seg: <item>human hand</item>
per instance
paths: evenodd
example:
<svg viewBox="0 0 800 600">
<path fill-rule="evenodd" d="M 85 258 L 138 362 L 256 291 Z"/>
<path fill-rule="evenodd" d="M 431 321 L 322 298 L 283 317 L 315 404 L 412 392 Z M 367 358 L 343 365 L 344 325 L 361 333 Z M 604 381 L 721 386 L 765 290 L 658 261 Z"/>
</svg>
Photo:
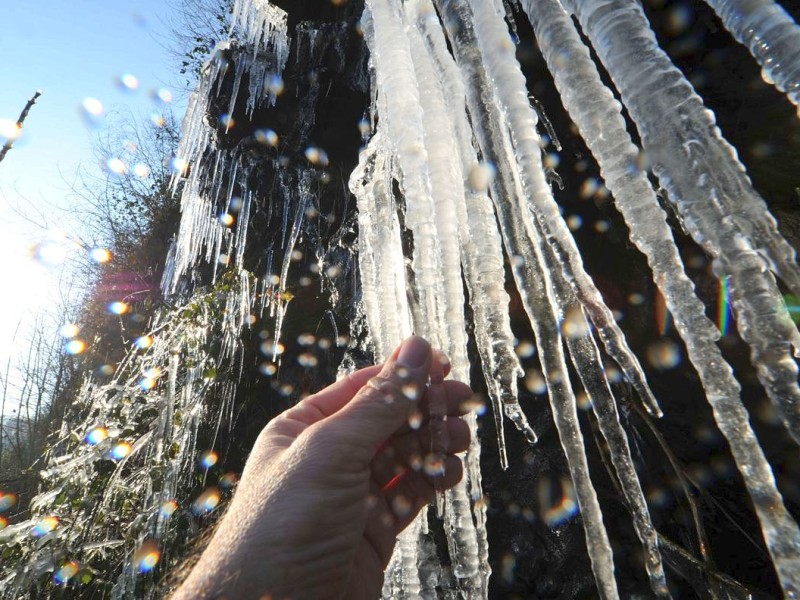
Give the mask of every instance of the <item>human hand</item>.
<svg viewBox="0 0 800 600">
<path fill-rule="evenodd" d="M 398 535 L 434 496 L 437 478 L 440 490 L 452 487 L 462 478 L 463 466 L 454 454 L 468 449 L 470 429 L 459 417 L 467 412 L 460 407 L 473 394 L 466 384 L 442 380 L 447 370 L 424 339 L 414 336 L 405 341 L 384 365 L 362 369 L 305 399 L 275 419 L 262 431 L 249 457 L 231 505 L 204 554 L 174 598 L 328 598 L 379 598 L 385 570 Z M 428 405 L 432 401 L 444 405 L 448 419 L 433 426 L 440 431 L 432 447 Z M 437 469 L 423 468 L 433 446 L 438 451 L 443 443 L 447 445 L 444 472 L 436 476 Z"/>
</svg>

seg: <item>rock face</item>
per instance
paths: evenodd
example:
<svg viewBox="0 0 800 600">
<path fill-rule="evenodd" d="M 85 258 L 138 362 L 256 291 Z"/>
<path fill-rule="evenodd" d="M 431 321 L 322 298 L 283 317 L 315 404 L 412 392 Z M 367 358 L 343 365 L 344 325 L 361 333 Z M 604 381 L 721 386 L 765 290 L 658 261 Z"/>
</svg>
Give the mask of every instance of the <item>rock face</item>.
<svg viewBox="0 0 800 600">
<path fill-rule="evenodd" d="M 215 213 L 227 212 L 230 196 L 253 196 L 240 266 L 264 281 L 261 300 L 282 322 L 278 339 L 275 320 L 266 315 L 244 330 L 241 377 L 235 395 L 236 416 L 226 437 L 226 467 L 237 471 L 262 425 L 298 398 L 330 381 L 341 364 L 360 366 L 372 360 L 364 316 L 359 309 L 357 210 L 347 182 L 370 131 L 370 97 L 375 92 L 361 22 L 363 2 L 275 2 L 287 12 L 288 56 L 274 107 L 263 101 L 248 112 L 249 75 L 236 82 L 236 66 L 252 49 L 234 44 L 222 53 L 229 66 L 215 84 L 220 91 L 209 104 L 205 121 L 216 126 L 216 137 L 203 160 L 192 168 L 210 170 L 221 149 L 234 169 L 219 173 Z M 642 257 L 629 247 L 625 226 L 614 209 L 585 145 L 573 132 L 525 17 L 514 11 L 520 61 L 532 92 L 561 142 L 560 153 L 548 146 L 555 194 L 571 223 L 586 265 L 608 305 L 621 316 L 621 325 L 638 356 L 647 356 L 647 378 L 666 415 L 656 422 L 634 406 L 631 392 L 618 380 L 614 389 L 655 524 L 660 534 L 669 583 L 676 597 L 703 597 L 716 593 L 736 598 L 746 587 L 753 595 L 776 596 L 780 589 L 745 490 L 684 351 Z M 527 379 L 520 401 L 540 440 L 532 447 L 512 427 L 505 430 L 511 468 L 501 470 L 490 410 L 480 418 L 481 468 L 488 510 L 490 598 L 590 598 L 596 593 L 580 516 L 577 512 L 566 462 L 538 378 L 532 335 L 518 297 L 510 285 L 512 322 Z M 791 106 L 760 81 L 756 64 L 726 34 L 709 10 L 682 3 L 651 3 L 645 7 L 664 47 L 693 82 L 749 168 L 754 184 L 768 199 L 792 243 L 797 199 L 794 177 L 800 134 Z M 796 449 L 774 416 L 733 325 L 720 342 L 743 387 L 743 397 L 791 513 L 798 514 L 800 498 Z M 588 450 L 591 472 L 613 545 L 618 585 L 624 597 L 651 595 L 628 512 L 601 444 Z M 710 317 L 721 309 L 718 286 L 703 251 L 679 231 L 676 241 Z M 585 437 L 598 439 L 595 418 L 586 410 L 580 415 Z M 183 280 L 210 284 L 212 267 L 201 265 Z M 486 394 L 476 360 L 471 377 L 478 392 Z M 234 93 L 240 94 L 232 114 L 227 114 Z M 284 347 L 277 361 L 273 352 L 279 342 Z M 478 356 L 472 341 L 469 356 Z"/>
</svg>

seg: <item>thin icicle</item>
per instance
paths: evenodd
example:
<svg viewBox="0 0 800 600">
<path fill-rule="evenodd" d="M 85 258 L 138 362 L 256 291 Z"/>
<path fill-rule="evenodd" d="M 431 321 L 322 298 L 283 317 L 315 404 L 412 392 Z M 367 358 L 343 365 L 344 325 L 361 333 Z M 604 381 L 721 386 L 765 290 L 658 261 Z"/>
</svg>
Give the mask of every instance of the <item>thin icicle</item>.
<svg viewBox="0 0 800 600">
<path fill-rule="evenodd" d="M 463 0 L 438 0 L 456 60 L 462 72 L 466 86 L 467 103 L 477 139 L 484 158 L 495 166 L 497 173 L 491 183 L 492 199 L 495 204 L 504 244 L 512 260 L 514 277 L 535 334 L 555 420 L 570 469 L 587 534 L 587 545 L 598 586 L 604 599 L 618 597 L 613 571 L 613 559 L 595 491 L 591 483 L 577 417 L 575 399 L 570 384 L 550 279 L 542 264 L 542 257 L 535 243 L 536 234 L 529 212 L 520 212 L 520 203 L 521 185 L 517 176 L 504 119 L 493 96 L 492 87 L 476 42 L 471 10 Z"/>
<path fill-rule="evenodd" d="M 705 0 L 719 16 L 727 30 L 733 35 L 736 40 L 746 46 L 762 68 L 762 78 L 786 94 L 789 100 L 796 106 L 800 118 L 800 29 L 789 14 L 773 0 Z"/>
<path fill-rule="evenodd" d="M 720 195 L 730 181 L 720 174 L 730 173 L 749 184 L 742 170 L 731 166 L 737 164 L 730 149 L 713 126 L 713 117 L 657 45 L 640 7 L 634 2 L 607 3 L 588 0 L 571 5 L 615 82 L 631 115 L 638 127 L 656 173 L 678 207 L 691 234 L 715 257 L 714 268 L 718 277 L 729 276 L 733 302 L 742 336 L 751 346 L 760 377 L 772 399 L 781 406 L 785 422 L 798 440 L 797 367 L 790 353 L 790 347 L 798 338 L 776 285 L 763 259 L 753 248 L 751 241 L 739 227 L 739 221 L 723 213 Z M 800 534 L 775 490 L 773 475 L 747 425 L 747 415 L 739 403 L 730 400 L 735 390 L 723 380 L 706 390 L 717 420 L 724 432 L 740 443 L 731 445 L 737 462 L 750 479 L 749 484 L 762 524 L 763 533 L 787 596 L 800 593 Z M 637 57 L 635 73 L 628 63 L 634 53 Z M 694 151 L 698 137 L 705 137 L 704 145 Z M 744 214 L 755 209 L 748 204 L 738 212 Z M 707 124 L 689 127 L 694 119 Z M 692 132 L 692 140 L 684 139 L 686 130 Z M 754 202 L 752 196 L 735 202 Z"/>
<path fill-rule="evenodd" d="M 490 74 L 494 90 L 507 118 L 525 196 L 531 203 L 541 235 L 552 248 L 570 284 L 585 307 L 609 354 L 620 366 L 624 374 L 636 390 L 648 411 L 657 416 L 661 414 L 657 402 L 649 388 L 638 360 L 629 348 L 622 332 L 591 279 L 584 269 L 579 251 L 548 185 L 542 163 L 540 142 L 536 127 L 538 120 L 528 101 L 526 82 L 515 56 L 515 49 L 504 20 L 488 3 L 477 0 L 469 0 L 474 16 L 474 28 L 483 59 Z"/>
</svg>

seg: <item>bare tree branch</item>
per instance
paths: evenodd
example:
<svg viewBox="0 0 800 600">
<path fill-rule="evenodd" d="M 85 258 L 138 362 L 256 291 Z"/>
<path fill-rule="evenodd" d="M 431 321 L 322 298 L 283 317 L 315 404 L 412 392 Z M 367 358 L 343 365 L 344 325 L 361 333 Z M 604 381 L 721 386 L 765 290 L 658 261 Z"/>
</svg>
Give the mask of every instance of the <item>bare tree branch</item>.
<svg viewBox="0 0 800 600">
<path fill-rule="evenodd" d="M 22 129 L 24 122 L 27 117 L 30 110 L 42 93 L 41 90 L 37 90 L 33 96 L 29 99 L 17 120 L 16 126 L 18 131 Z M 0 162 L 4 159 L 7 153 L 12 147 L 18 136 L 10 136 L 0 151 Z"/>
</svg>

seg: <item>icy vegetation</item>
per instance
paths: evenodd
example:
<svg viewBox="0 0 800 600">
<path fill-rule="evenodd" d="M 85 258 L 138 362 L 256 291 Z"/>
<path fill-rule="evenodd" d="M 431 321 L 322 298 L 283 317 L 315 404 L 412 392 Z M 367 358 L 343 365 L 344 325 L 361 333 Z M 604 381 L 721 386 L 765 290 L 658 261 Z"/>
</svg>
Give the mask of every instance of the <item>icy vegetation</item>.
<svg viewBox="0 0 800 600">
<path fill-rule="evenodd" d="M 514 19 L 502 0 L 367 0 L 358 26 L 369 52 L 370 107 L 361 124 L 363 143 L 348 186 L 357 206 L 357 235 L 336 249 L 357 260 L 360 281 L 359 316 L 366 326 L 359 342 L 380 362 L 410 333 L 422 334 L 450 357 L 452 377 L 467 382 L 480 368 L 492 409 L 501 467 L 514 467 L 504 436 L 513 434 L 534 445 L 538 438 L 519 402 L 518 380 L 522 375 L 509 304 L 517 297 L 532 330 L 552 416 L 567 462 L 599 596 L 620 598 L 611 544 L 589 465 L 577 407 L 582 396 L 591 410 L 639 543 L 652 594 L 670 598 L 662 555 L 665 545 L 653 523 L 618 405 L 617 369 L 646 412 L 656 418 L 671 407 L 657 402 L 637 356 L 586 268 L 570 227 L 555 198 L 545 149 L 549 141 L 538 134 L 546 118 L 538 113 L 516 54 Z M 71 421 L 47 456 L 43 493 L 32 502 L 32 520 L 0 530 L 0 544 L 12 549 L 0 575 L 10 597 L 74 563 L 70 577 L 87 583 L 107 565 L 113 597 L 156 594 L 141 578 L 158 563 L 178 560 L 164 553 L 196 528 L 191 516 L 211 512 L 226 491 L 217 484 L 190 498 L 200 424 L 211 423 L 210 438 L 234 418 L 234 399 L 243 363 L 242 333 L 257 321 L 267 323 L 271 334 L 261 347 L 269 376 L 280 363 L 284 327 L 293 293 L 286 284 L 311 220 L 320 218 L 316 181 L 329 159 L 323 149 L 307 145 L 304 165 L 271 155 L 265 169 L 274 175 L 267 202 L 251 184 L 258 171 L 245 144 L 223 145 L 235 114 L 250 118 L 279 104 L 294 47 L 316 60 L 346 55 L 333 22 L 324 33 L 292 24 L 286 13 L 266 0 L 236 0 L 230 42 L 219 46 L 190 102 L 176 162 L 183 216 L 165 268 L 162 287 L 175 306 L 162 309 L 150 335 L 139 339 L 110 382 L 85 381 Z M 732 310 L 760 380 L 791 438 L 800 443 L 800 390 L 794 352 L 800 351 L 800 336 L 781 295 L 778 281 L 800 297 L 800 273 L 794 253 L 702 99 L 659 45 L 637 0 L 520 0 L 566 110 L 596 162 L 634 244 L 645 257 L 753 503 L 764 541 L 785 597 L 800 598 L 800 529 L 786 506 L 741 398 L 741 387 L 718 345 L 720 334 L 686 271 L 661 200 L 665 197 L 680 224 L 713 261 L 714 275 L 730 294 Z M 465 456 L 465 478 L 403 532 L 386 573 L 384 598 L 487 598 L 491 572 L 476 411 L 466 417 L 474 438 Z M 770 0 L 707 0 L 734 36 L 749 48 L 770 81 L 797 105 L 800 92 L 800 32 L 787 14 Z M 311 76 L 297 95 L 306 134 L 326 93 Z M 255 227 L 272 227 L 278 235 L 251 265 L 244 252 Z M 434 475 L 447 440 L 435 437 L 422 467 Z M 273 129 L 257 129 L 253 135 L 260 147 L 273 151 L 280 143 Z M 334 280 L 340 270 L 318 249 L 316 270 Z M 439 518 L 446 548 L 438 547 L 430 523 Z M 430 419 L 441 426 L 445 408 L 432 403 Z M 227 110 L 216 122 L 208 116 L 220 102 Z"/>
</svg>

